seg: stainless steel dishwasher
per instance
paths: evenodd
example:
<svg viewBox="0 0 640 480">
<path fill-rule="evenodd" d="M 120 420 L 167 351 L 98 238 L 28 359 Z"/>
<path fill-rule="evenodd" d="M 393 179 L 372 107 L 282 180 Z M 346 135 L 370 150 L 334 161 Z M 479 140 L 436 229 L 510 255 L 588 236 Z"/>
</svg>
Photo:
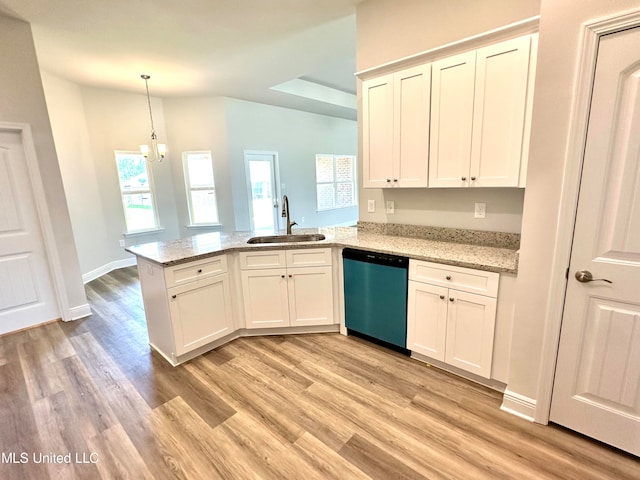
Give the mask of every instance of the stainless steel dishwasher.
<svg viewBox="0 0 640 480">
<path fill-rule="evenodd" d="M 406 351 L 406 327 L 407 305 L 408 271 L 409 258 L 348 248 L 344 248 L 343 253 L 344 289 L 345 303 L 345 323 L 349 334 L 359 334 L 391 347 Z"/>
</svg>

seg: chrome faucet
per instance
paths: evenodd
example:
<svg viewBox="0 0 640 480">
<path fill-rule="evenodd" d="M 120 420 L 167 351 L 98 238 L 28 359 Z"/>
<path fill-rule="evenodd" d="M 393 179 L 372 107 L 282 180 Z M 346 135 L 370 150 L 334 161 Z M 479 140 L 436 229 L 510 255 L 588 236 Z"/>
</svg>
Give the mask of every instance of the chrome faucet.
<svg viewBox="0 0 640 480">
<path fill-rule="evenodd" d="M 286 218 L 286 231 L 287 235 L 291 235 L 292 234 L 292 230 L 291 229 L 293 225 L 297 225 L 297 222 L 293 221 L 292 223 L 290 220 L 290 216 L 288 199 L 286 195 L 284 195 L 283 198 L 283 205 L 281 217 Z"/>
</svg>

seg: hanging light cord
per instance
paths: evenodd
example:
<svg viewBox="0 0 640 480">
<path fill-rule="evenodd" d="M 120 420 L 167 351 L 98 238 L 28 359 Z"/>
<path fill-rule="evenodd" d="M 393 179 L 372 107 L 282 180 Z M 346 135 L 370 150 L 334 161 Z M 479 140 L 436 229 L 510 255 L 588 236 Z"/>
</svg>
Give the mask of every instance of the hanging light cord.
<svg viewBox="0 0 640 480">
<path fill-rule="evenodd" d="M 145 84 L 148 103 L 151 127 L 151 136 L 152 140 L 156 140 L 157 138 L 155 131 L 153 119 L 151 106 L 150 97 L 148 86 L 148 79 L 151 77 L 148 75 L 141 75 L 141 77 L 145 80 Z"/>
</svg>

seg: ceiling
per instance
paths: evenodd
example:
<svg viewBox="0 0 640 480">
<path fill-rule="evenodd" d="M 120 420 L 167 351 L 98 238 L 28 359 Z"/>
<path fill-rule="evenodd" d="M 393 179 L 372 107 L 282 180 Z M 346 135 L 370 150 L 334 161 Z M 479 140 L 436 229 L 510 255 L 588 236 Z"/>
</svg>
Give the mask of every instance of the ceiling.
<svg viewBox="0 0 640 480">
<path fill-rule="evenodd" d="M 82 85 L 144 94 L 144 82 L 139 75 L 150 74 L 149 87 L 152 96 L 166 97 L 203 96 L 226 96 L 346 118 L 355 119 L 355 7 L 361 0 L 35 0 L 0 0 L 0 13 L 30 22 L 41 69 Z M 315 91 L 311 98 L 303 92 Z M 271 89 L 285 83 L 286 88 Z"/>
</svg>

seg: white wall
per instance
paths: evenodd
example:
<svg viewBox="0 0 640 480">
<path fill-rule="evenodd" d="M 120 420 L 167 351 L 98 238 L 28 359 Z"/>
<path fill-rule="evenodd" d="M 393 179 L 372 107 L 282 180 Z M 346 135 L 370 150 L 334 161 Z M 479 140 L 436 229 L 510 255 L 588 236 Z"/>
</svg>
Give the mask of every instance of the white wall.
<svg viewBox="0 0 640 480">
<path fill-rule="evenodd" d="M 46 104 L 30 27 L 27 23 L 4 16 L 0 14 L 0 90 L 2 97 L 0 104 L 0 121 L 27 123 L 31 125 L 39 168 L 41 173 L 55 241 L 55 246 L 61 262 L 61 273 L 66 292 L 66 299 L 70 307 L 84 306 L 87 302 L 80 272 L 80 268 L 62 181 Z"/>
<path fill-rule="evenodd" d="M 118 244 L 122 238 L 128 245 L 179 238 L 219 229 L 230 231 L 249 228 L 248 205 L 243 150 L 271 150 L 279 153 L 281 179 L 291 200 L 292 218 L 305 226 L 321 226 L 357 220 L 357 207 L 318 213 L 315 209 L 315 153 L 356 154 L 357 123 L 352 121 L 238 100 L 221 98 L 151 98 L 156 132 L 168 145 L 168 154 L 163 163 L 150 163 L 154 181 L 161 232 L 123 237 L 125 226 L 114 155 L 115 150 L 138 150 L 140 143 L 149 143 L 150 129 L 146 96 L 79 86 L 49 73 L 43 73 L 44 85 L 54 128 L 54 136 L 60 157 L 83 274 L 91 278 L 93 273 L 132 258 Z M 182 151 L 207 150 L 212 151 L 221 226 L 217 228 L 187 228 L 189 222 L 182 164 Z"/>
<path fill-rule="evenodd" d="M 312 227 L 353 222 L 357 219 L 357 207 L 320 212 L 316 212 L 315 155 L 319 153 L 357 155 L 357 123 L 353 121 L 227 98 L 225 104 L 228 126 L 228 154 L 233 184 L 234 207 L 236 214 L 236 229 L 241 230 L 249 229 L 249 212 L 244 161 L 244 150 L 276 151 L 279 155 L 280 182 L 287 187 L 280 193 L 288 195 L 292 220 L 296 220 L 301 227 Z"/>
<path fill-rule="evenodd" d="M 539 0 L 460 0 L 453 2 L 445 0 L 368 0 L 358 5 L 356 18 L 357 30 L 357 69 L 362 70 L 370 68 L 537 15 L 539 11 Z M 359 220 L 369 221 L 439 226 L 519 233 L 521 229 L 524 192 L 520 189 L 392 189 L 360 189 Z M 474 202 L 487 202 L 487 215 L 485 219 L 474 219 Z M 394 200 L 395 214 L 386 216 L 382 207 L 387 200 Z M 367 212 L 367 202 L 370 198 L 376 202 L 377 211 L 373 214 Z"/>
<path fill-rule="evenodd" d="M 81 89 L 75 84 L 42 71 L 43 86 L 50 115 L 53 134 L 70 215 L 82 273 L 95 270 L 112 261 L 109 255 L 108 236 L 104 220 L 104 212 L 98 179 L 90 143 Z"/>
<path fill-rule="evenodd" d="M 231 174 L 227 151 L 227 128 L 224 98 L 173 98 L 163 99 L 168 136 L 168 143 L 171 150 L 171 160 L 179 225 L 182 237 L 209 231 L 223 229 L 227 231 L 235 231 L 235 222 Z M 184 180 L 181 156 L 184 151 L 202 150 L 211 151 L 213 159 L 219 219 L 222 228 L 201 228 L 193 229 L 187 228 L 189 217 Z"/>
<path fill-rule="evenodd" d="M 103 207 L 103 219 L 107 233 L 107 253 L 112 262 L 131 257 L 118 244 L 126 231 L 126 227 L 119 187 L 114 152 L 118 150 L 139 151 L 139 144 L 150 144 L 150 126 L 146 95 L 117 92 L 95 88 L 81 87 L 82 95 L 92 153 L 94 158 L 96 175 L 99 180 L 99 191 Z M 176 152 L 170 151 L 167 159 L 160 163 L 154 162 L 149 164 L 154 183 L 156 203 L 160 226 L 165 230 L 161 232 L 126 237 L 126 245 L 179 238 L 180 234 L 178 226 L 171 163 Z M 162 99 L 151 97 L 155 128 L 160 142 L 167 138 L 164 120 Z M 75 221 L 84 221 L 81 217 Z"/>
<path fill-rule="evenodd" d="M 581 159 L 567 157 L 571 108 L 574 100 L 576 70 L 579 58 L 580 38 L 583 23 L 625 10 L 640 9 L 638 0 L 585 0 L 578 2 L 574 0 L 542 0 L 538 60 L 526 196 L 516 302 L 516 326 L 513 337 L 509 389 L 536 400 L 543 337 L 546 329 L 559 324 L 560 318 L 547 316 L 547 307 L 551 301 L 562 301 L 562 291 L 551 291 L 548 287 L 552 274 L 553 260 L 556 250 L 569 247 L 557 243 L 557 236 L 563 234 L 568 237 L 574 225 L 559 223 L 559 210 L 563 189 L 563 175 L 568 162 L 579 163 Z"/>
</svg>

